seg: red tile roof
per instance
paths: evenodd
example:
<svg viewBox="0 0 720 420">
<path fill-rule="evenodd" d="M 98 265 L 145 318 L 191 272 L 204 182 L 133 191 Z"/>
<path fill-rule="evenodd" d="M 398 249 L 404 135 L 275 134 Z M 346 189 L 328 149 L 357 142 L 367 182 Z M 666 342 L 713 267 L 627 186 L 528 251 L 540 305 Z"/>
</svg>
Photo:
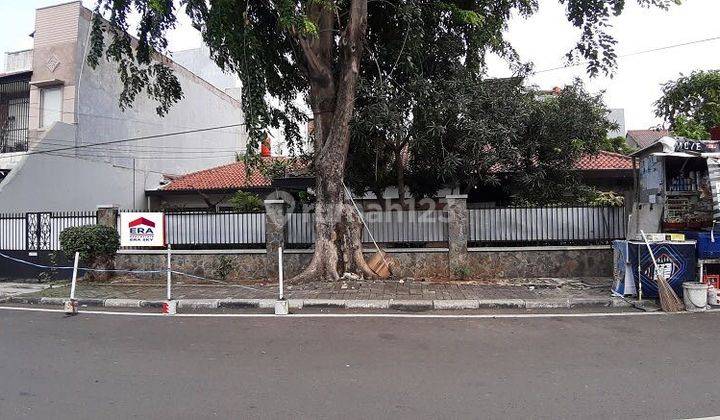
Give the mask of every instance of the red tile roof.
<svg viewBox="0 0 720 420">
<path fill-rule="evenodd" d="M 627 130 L 627 137 L 633 144 L 629 144 L 632 146 L 636 146 L 640 148 L 644 148 L 654 143 L 662 137 L 670 135 L 669 130 L 659 129 L 650 129 L 646 130 Z"/>
<path fill-rule="evenodd" d="M 576 164 L 576 168 L 580 170 L 613 170 L 632 169 L 632 159 L 628 156 L 616 153 L 605 151 L 601 151 L 595 154 L 582 157 Z"/>
<path fill-rule="evenodd" d="M 174 178 L 170 183 L 161 188 L 164 191 L 193 191 L 232 190 L 248 188 L 262 188 L 271 186 L 271 179 L 262 174 L 258 169 L 252 170 L 248 176 L 244 162 L 234 163 L 188 174 Z M 575 166 L 580 170 L 615 170 L 632 169 L 631 158 L 622 154 L 604 151 L 581 158 Z"/>
<path fill-rule="evenodd" d="M 269 187 L 272 181 L 257 169 L 255 169 L 248 174 L 244 161 L 234 163 L 205 170 L 184 175 L 176 178 L 162 188 L 165 191 L 227 190 L 232 189 Z"/>
</svg>

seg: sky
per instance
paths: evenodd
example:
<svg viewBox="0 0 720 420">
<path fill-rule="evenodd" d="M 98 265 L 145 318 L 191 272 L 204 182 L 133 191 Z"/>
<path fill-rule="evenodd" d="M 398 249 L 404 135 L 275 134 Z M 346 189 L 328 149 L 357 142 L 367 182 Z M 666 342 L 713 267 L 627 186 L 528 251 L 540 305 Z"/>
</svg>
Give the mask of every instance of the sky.
<svg viewBox="0 0 720 420">
<path fill-rule="evenodd" d="M 662 83 L 699 69 L 720 69 L 720 39 L 717 40 L 620 58 L 613 77 L 588 78 L 583 66 L 539 73 L 529 79 L 529 83 L 545 89 L 566 85 L 579 76 L 591 92 L 604 92 L 607 107 L 625 109 L 626 129 L 644 129 L 662 123 L 653 113 L 653 102 L 660 97 Z M 628 0 L 625 12 L 619 17 L 613 18 L 611 32 L 617 40 L 617 54 L 622 55 L 720 36 L 720 28 L 717 24 L 717 18 L 720 14 L 720 0 L 684 0 L 682 5 L 667 11 L 642 8 Z M 537 71 L 566 65 L 564 56 L 577 41 L 580 33 L 566 21 L 564 7 L 556 0 L 540 0 L 540 11 L 529 19 L 516 17 L 510 21 L 507 37 L 511 41 L 523 60 L 533 62 Z M 32 31 L 35 8 L 61 3 L 63 0 L 0 0 L 0 53 L 4 58 L 5 52 L 32 47 L 32 40 L 28 35 Z M 171 51 L 200 47 L 201 40 L 197 32 L 191 28 L 187 19 L 181 19 L 181 24 L 169 37 Z M 502 60 L 491 58 L 489 62 L 489 76 L 506 76 L 511 74 Z M 85 6 L 92 7 L 95 1 L 83 0 Z"/>
</svg>

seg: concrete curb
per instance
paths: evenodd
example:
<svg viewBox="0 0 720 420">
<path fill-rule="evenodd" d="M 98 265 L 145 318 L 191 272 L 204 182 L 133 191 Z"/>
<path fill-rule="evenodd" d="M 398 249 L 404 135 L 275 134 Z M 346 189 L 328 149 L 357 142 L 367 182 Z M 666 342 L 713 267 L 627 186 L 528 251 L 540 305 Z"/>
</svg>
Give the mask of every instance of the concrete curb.
<svg viewBox="0 0 720 420">
<path fill-rule="evenodd" d="M 526 308 L 526 301 L 521 299 L 486 299 L 482 300 L 478 300 L 478 307 L 481 309 L 512 308 Z"/>
<path fill-rule="evenodd" d="M 339 309 L 389 309 L 412 312 L 436 310 L 518 309 L 564 309 L 602 307 L 632 307 L 626 300 L 614 297 L 603 298 L 593 297 L 571 297 L 565 298 L 531 299 L 485 299 L 447 300 L 443 299 L 429 300 L 344 300 L 322 299 L 288 299 L 290 309 L 316 308 Z M 275 303 L 275 299 L 178 299 L 178 309 L 244 309 L 248 308 L 273 309 Z M 80 307 L 134 308 L 161 308 L 165 300 L 112 299 L 77 299 Z M 67 298 L 31 297 L 12 296 L 0 298 L 0 303 L 8 303 L 32 305 L 49 305 L 62 306 Z"/>
<path fill-rule="evenodd" d="M 390 299 L 388 305 L 390 310 L 391 309 L 399 310 L 403 311 L 418 312 L 430 310 L 434 309 L 434 301 L 430 300 L 396 300 Z"/>
<path fill-rule="evenodd" d="M 439 310 L 458 310 L 475 309 L 479 309 L 479 300 L 434 300 L 433 305 L 434 309 Z"/>
<path fill-rule="evenodd" d="M 346 308 L 346 300 L 320 299 L 305 299 L 304 302 L 304 307 L 330 308 Z"/>
<path fill-rule="evenodd" d="M 103 302 L 105 307 L 118 308 L 141 308 L 141 301 L 134 299 L 107 299 Z"/>
<path fill-rule="evenodd" d="M 220 299 L 179 299 L 178 302 L 178 309 L 217 309 L 219 306 Z"/>
<path fill-rule="evenodd" d="M 237 309 L 250 308 L 258 308 L 260 305 L 260 299 L 221 299 L 218 303 L 219 308 Z"/>
<path fill-rule="evenodd" d="M 390 305 L 390 300 L 346 300 L 345 309 L 389 309 Z"/>
</svg>

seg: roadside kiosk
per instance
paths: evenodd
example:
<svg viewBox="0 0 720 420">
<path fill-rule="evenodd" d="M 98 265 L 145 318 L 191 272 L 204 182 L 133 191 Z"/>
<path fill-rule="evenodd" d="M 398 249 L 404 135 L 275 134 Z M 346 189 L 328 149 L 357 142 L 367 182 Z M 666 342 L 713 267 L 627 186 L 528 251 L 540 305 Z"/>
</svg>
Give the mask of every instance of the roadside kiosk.
<svg viewBox="0 0 720 420">
<path fill-rule="evenodd" d="M 629 279 L 633 279 L 636 289 L 645 288 L 647 298 L 657 296 L 652 279 L 654 268 L 643 263 L 646 259 L 643 250 L 640 232 L 650 233 L 651 245 L 665 276 L 678 294 L 682 294 L 682 282 L 695 281 L 698 272 L 700 281 L 715 283 L 720 279 L 720 225 L 715 232 L 716 221 L 720 219 L 720 141 L 697 141 L 674 137 L 663 137 L 655 143 L 632 154 L 633 166 L 635 174 L 635 191 L 633 209 L 628 222 L 628 240 L 614 244 L 616 256 L 616 285 L 613 290 L 618 294 L 639 294 L 641 290 L 632 290 L 627 293 Z M 620 288 L 619 277 L 622 273 L 624 287 Z M 619 273 L 619 267 L 624 261 L 623 272 Z"/>
</svg>

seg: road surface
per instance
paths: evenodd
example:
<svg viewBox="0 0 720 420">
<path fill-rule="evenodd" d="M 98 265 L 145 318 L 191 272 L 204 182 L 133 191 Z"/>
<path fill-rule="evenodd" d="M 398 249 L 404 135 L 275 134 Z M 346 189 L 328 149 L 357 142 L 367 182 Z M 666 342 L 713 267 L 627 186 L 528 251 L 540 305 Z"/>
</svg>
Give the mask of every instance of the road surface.
<svg viewBox="0 0 720 420">
<path fill-rule="evenodd" d="M 395 418 L 686 418 L 720 415 L 720 314 L 641 316 L 601 318 L 481 319 L 377 318 L 176 318 L 81 315 L 69 319 L 58 313 L 1 311 L 0 316 L 0 419 L 69 419 L 152 418 L 184 419 L 287 418 Z"/>
</svg>

